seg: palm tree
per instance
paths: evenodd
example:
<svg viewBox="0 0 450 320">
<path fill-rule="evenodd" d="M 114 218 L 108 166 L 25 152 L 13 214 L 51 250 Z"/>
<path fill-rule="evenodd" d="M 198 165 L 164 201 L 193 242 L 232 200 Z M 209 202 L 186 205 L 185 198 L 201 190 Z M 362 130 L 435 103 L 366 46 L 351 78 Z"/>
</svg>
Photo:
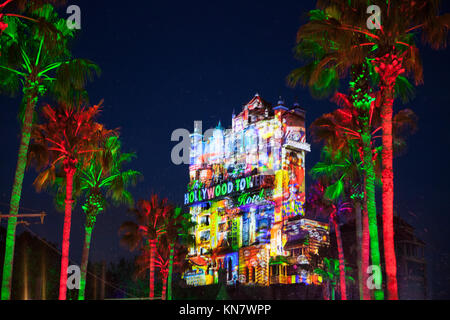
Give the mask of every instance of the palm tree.
<svg viewBox="0 0 450 320">
<path fill-rule="evenodd" d="M 101 124 L 95 122 L 95 118 L 99 113 L 100 107 L 96 105 L 88 108 L 63 105 L 55 109 L 47 105 L 42 108 L 45 123 L 36 126 L 33 132 L 33 142 L 30 157 L 39 160 L 47 160 L 45 169 L 41 171 L 34 183 L 38 191 L 55 183 L 56 174 L 62 171 L 65 179 L 65 212 L 63 232 L 59 300 L 65 300 L 67 288 L 67 271 L 69 255 L 69 248 L 71 217 L 73 202 L 73 187 L 74 177 L 78 169 L 83 168 L 91 161 L 95 152 L 101 151 L 101 146 L 99 142 L 114 133 L 105 129 Z M 42 161 L 38 161 L 38 167 L 42 167 Z"/>
<path fill-rule="evenodd" d="M 195 241 L 191 233 L 191 232 L 195 225 L 195 222 L 193 222 L 189 213 L 183 213 L 181 207 L 177 207 L 171 211 L 166 220 L 167 230 L 166 236 L 164 238 L 166 239 L 169 252 L 168 279 L 168 300 L 172 300 L 172 277 L 173 273 L 174 257 L 178 254 L 183 251 L 183 246 L 191 245 Z"/>
<path fill-rule="evenodd" d="M 41 8 L 45 5 L 50 3 L 55 4 L 62 4 L 66 1 L 56 0 L 5 0 L 0 3 L 0 35 L 8 27 L 8 23 L 2 21 L 4 17 L 14 17 L 32 21 L 36 23 L 41 23 L 42 21 L 18 14 L 27 10 L 35 10 Z M 13 12 L 6 13 L 2 13 L 5 9 L 5 8 L 9 10 L 13 10 Z"/>
<path fill-rule="evenodd" d="M 86 276 L 92 232 L 96 221 L 97 215 L 104 211 L 106 206 L 106 198 L 110 198 L 114 205 L 125 204 L 132 207 L 134 201 L 129 191 L 127 190 L 130 184 L 135 184 L 140 172 L 133 170 L 129 170 L 123 171 L 122 168 L 125 163 L 129 162 L 135 157 L 135 153 L 121 153 L 121 143 L 117 136 L 109 136 L 103 143 L 102 151 L 95 154 L 93 160 L 86 169 L 81 169 L 80 183 L 81 189 L 85 192 L 86 198 L 85 204 L 82 207 L 86 215 L 85 230 L 85 237 L 81 265 L 81 270 L 80 287 L 78 293 L 78 300 L 84 300 L 85 296 Z"/>
<path fill-rule="evenodd" d="M 341 234 L 339 224 L 339 218 L 345 214 L 353 211 L 348 202 L 344 202 L 340 200 L 332 201 L 326 195 L 326 189 L 322 181 L 317 181 L 310 187 L 310 191 L 307 199 L 305 203 L 305 209 L 312 215 L 325 217 L 329 220 L 329 224 L 334 226 L 338 251 L 339 271 L 340 269 L 339 276 L 341 296 L 341 300 L 347 300 L 345 277 L 345 270 L 344 253 Z"/>
<path fill-rule="evenodd" d="M 169 246 L 167 240 L 167 234 L 165 234 L 160 238 L 157 249 L 154 255 L 154 267 L 159 269 L 159 273 L 162 281 L 162 285 L 161 300 L 171 300 L 173 299 L 168 297 L 171 280 L 171 274 L 175 268 L 181 271 L 185 270 L 188 266 L 186 260 L 187 248 L 184 246 L 179 244 L 175 244 L 175 248 Z M 135 274 L 136 278 L 140 277 L 149 269 L 150 263 L 150 252 L 147 250 L 141 250 L 141 255 L 136 259 L 137 270 Z"/>
<path fill-rule="evenodd" d="M 14 217 L 8 219 L 1 298 L 6 300 L 10 298 L 14 248 L 18 209 L 20 200 L 25 169 L 35 110 L 39 97 L 48 90 L 56 96 L 68 101 L 74 91 L 82 91 L 87 78 L 92 77 L 92 70 L 98 69 L 93 63 L 87 60 L 73 59 L 68 49 L 69 39 L 73 37 L 73 31 L 66 29 L 64 19 L 59 19 L 50 6 L 31 12 L 31 16 L 41 20 L 45 20 L 52 24 L 57 31 L 57 35 L 47 32 L 42 32 L 38 24 L 30 23 L 24 23 L 13 17 L 9 17 L 8 22 L 9 26 L 2 34 L 0 38 L 1 47 L 0 64 L 1 91 L 14 93 L 22 86 L 23 97 L 20 114 L 22 129 L 17 163 L 11 197 L 9 214 Z"/>
<path fill-rule="evenodd" d="M 136 208 L 131 211 L 137 220 L 137 223 L 132 221 L 127 221 L 122 224 L 119 230 L 121 234 L 121 244 L 127 247 L 133 252 L 138 247 L 149 253 L 149 260 L 148 258 L 150 272 L 149 289 L 149 297 L 154 299 L 155 269 L 155 260 L 158 240 L 159 241 L 162 235 L 166 233 L 166 227 L 164 222 L 169 213 L 172 208 L 167 202 L 167 199 L 159 200 L 158 196 L 154 193 L 148 201 L 142 199 L 138 201 Z"/>
<path fill-rule="evenodd" d="M 166 299 L 167 286 L 167 282 L 169 270 L 168 248 L 163 246 L 159 246 L 153 254 L 153 260 L 154 267 L 159 269 L 159 274 L 161 275 L 162 285 L 161 299 L 164 300 Z M 140 277 L 148 270 L 150 265 L 152 262 L 150 259 L 150 250 L 141 250 L 141 253 L 136 260 L 136 264 L 137 268 L 135 275 L 136 279 Z"/>
<path fill-rule="evenodd" d="M 380 252 L 379 247 L 375 197 L 375 181 L 374 158 L 378 152 L 373 139 L 373 134 L 377 129 L 370 131 L 377 118 L 377 114 L 371 99 L 361 100 L 358 102 L 358 107 L 354 107 L 346 96 L 337 94 L 335 100 L 341 104 L 342 108 L 328 114 L 326 114 L 315 120 L 311 126 L 311 132 L 317 141 L 325 140 L 332 150 L 341 150 L 344 154 L 353 155 L 355 150 L 359 150 L 360 158 L 358 162 L 362 162 L 361 167 L 364 171 L 364 190 L 368 217 L 369 221 L 370 247 L 370 252 L 373 265 L 380 267 Z M 332 195 L 337 196 L 343 188 L 342 180 L 344 175 L 333 184 L 333 191 Z M 374 293 L 376 299 L 383 299 L 384 294 L 380 287 Z M 376 279 L 377 284 L 381 284 L 382 280 L 380 277 Z M 367 109 L 359 106 L 369 106 Z M 355 170 L 353 170 L 353 177 L 355 177 Z M 344 162 L 349 160 L 344 158 Z M 366 257 L 361 256 L 366 261 Z M 361 246 L 364 248 L 365 244 Z"/>
<path fill-rule="evenodd" d="M 324 299 L 329 301 L 329 291 L 331 291 L 331 300 L 335 300 L 335 290 L 337 283 L 336 279 L 340 276 L 341 272 L 340 271 L 340 265 L 339 260 L 325 257 L 323 260 L 324 268 L 316 268 L 313 272 L 323 277 L 323 281 L 327 287 L 323 286 L 324 290 Z M 350 276 L 348 274 L 352 271 L 350 267 L 345 267 L 345 272 L 347 273 L 346 279 L 353 281 L 355 280 Z M 328 287 L 332 287 L 328 289 Z"/>
<path fill-rule="evenodd" d="M 372 264 L 380 267 L 380 257 L 378 239 L 378 229 L 375 198 L 376 170 L 375 165 L 381 162 L 374 162 L 380 152 L 380 148 L 375 145 L 376 134 L 381 128 L 380 107 L 373 103 L 375 99 L 365 93 L 361 95 L 360 92 L 369 91 L 353 90 L 354 95 L 351 97 L 336 93 L 335 100 L 342 108 L 324 115 L 313 122 L 311 130 L 316 141 L 325 141 L 331 150 L 339 150 L 338 155 L 346 154 L 343 162 L 337 157 L 332 158 L 330 163 L 320 163 L 312 170 L 316 175 L 333 173 L 345 170 L 343 175 L 329 187 L 333 187 L 332 198 L 340 194 L 339 190 L 343 189 L 342 179 L 347 175 L 348 167 L 353 161 L 349 162 L 345 157 L 354 154 L 355 149 L 359 151 L 361 166 L 364 171 L 364 191 L 369 224 L 370 241 Z M 394 118 L 394 129 L 396 154 L 405 146 L 405 137 L 408 130 L 412 132 L 416 126 L 416 117 L 410 109 L 400 110 Z M 374 291 L 375 299 L 383 299 L 383 292 L 380 288 Z M 377 278 L 377 282 L 381 287 L 382 279 Z M 353 181 L 357 174 L 352 170 Z"/>
<path fill-rule="evenodd" d="M 366 0 L 319 0 L 318 9 L 311 12 L 311 21 L 299 29 L 297 40 L 299 44 L 297 48 L 305 52 L 312 61 L 303 68 L 295 70 L 288 79 L 293 84 L 299 81 L 310 84 L 315 83 L 314 89 L 321 86 L 329 87 L 330 83 L 337 85 L 337 79 L 345 77 L 352 66 L 361 64 L 368 59 L 378 77 L 377 81 L 381 92 L 380 100 L 382 124 L 382 138 L 383 148 L 382 152 L 383 212 L 383 231 L 384 251 L 386 266 L 388 299 L 398 299 L 396 272 L 396 260 L 394 248 L 393 215 L 393 155 L 392 132 L 393 107 L 396 86 L 403 73 L 413 76 L 417 85 L 423 83 L 423 72 L 418 49 L 415 43 L 415 36 L 421 32 L 425 44 L 430 44 L 432 48 L 438 49 L 446 46 L 450 18 L 450 14 L 439 15 L 440 0 L 391 0 L 378 3 L 383 14 L 381 29 L 367 30 Z"/>
<path fill-rule="evenodd" d="M 314 179 L 325 177 L 328 180 L 337 181 L 326 188 L 325 193 L 325 197 L 336 200 L 346 195 L 352 202 L 353 210 L 355 218 L 357 250 L 358 278 L 360 293 L 360 299 L 370 299 L 364 291 L 366 287 L 365 275 L 362 271 L 367 269 L 369 263 L 365 263 L 369 258 L 369 251 L 365 249 L 369 240 L 363 235 L 368 233 L 369 231 L 363 223 L 364 215 L 363 216 L 364 198 L 364 174 L 360 157 L 355 147 L 355 143 L 349 143 L 349 148 L 342 148 L 340 152 L 335 152 L 329 145 L 325 145 L 322 149 L 321 161 L 315 164 L 310 173 Z"/>
</svg>

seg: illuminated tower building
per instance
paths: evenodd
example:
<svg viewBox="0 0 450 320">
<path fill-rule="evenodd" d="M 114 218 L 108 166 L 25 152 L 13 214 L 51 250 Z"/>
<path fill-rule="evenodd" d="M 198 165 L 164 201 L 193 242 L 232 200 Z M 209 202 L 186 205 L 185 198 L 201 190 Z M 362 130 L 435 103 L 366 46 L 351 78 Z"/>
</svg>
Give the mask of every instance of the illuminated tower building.
<svg viewBox="0 0 450 320">
<path fill-rule="evenodd" d="M 289 109 L 281 99 L 274 108 L 257 94 L 237 116 L 233 112 L 231 129 L 225 129 L 219 124 L 214 130 L 208 130 L 203 136 L 197 125 L 191 137 L 190 183 L 184 197 L 184 204 L 190 208 L 191 217 L 197 224 L 194 231 L 195 245 L 189 250 L 189 259 L 194 267 L 183 275 L 188 285 L 201 285 L 217 283 L 220 269 L 225 273 L 228 285 L 238 281 L 243 284 L 266 285 L 281 283 L 320 283 L 320 277 L 307 270 L 320 245 L 328 243 L 328 225 L 304 218 L 303 204 L 305 200 L 305 154 L 310 151 L 310 145 L 306 142 L 305 125 L 305 112 L 296 104 Z"/>
</svg>

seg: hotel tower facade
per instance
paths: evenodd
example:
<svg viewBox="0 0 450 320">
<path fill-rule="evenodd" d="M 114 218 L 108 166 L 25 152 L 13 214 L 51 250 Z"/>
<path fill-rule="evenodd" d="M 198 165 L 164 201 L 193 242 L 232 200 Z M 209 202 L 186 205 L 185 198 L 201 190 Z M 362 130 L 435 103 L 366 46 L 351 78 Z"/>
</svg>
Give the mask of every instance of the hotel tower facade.
<svg viewBox="0 0 450 320">
<path fill-rule="evenodd" d="M 232 114 L 232 128 L 224 129 L 220 124 L 208 134 L 202 135 L 201 129 L 195 127 L 191 139 L 190 162 L 189 170 L 190 180 L 187 191 L 184 195 L 184 205 L 189 207 L 192 219 L 197 224 L 194 229 L 195 243 L 190 249 L 188 257 L 193 267 L 182 275 L 188 285 L 205 285 L 217 283 L 222 272 L 228 284 L 261 285 L 300 283 L 311 284 L 320 284 L 322 279 L 312 271 L 320 265 L 318 250 L 321 245 L 328 245 L 329 233 L 327 224 L 304 218 L 305 184 L 305 157 L 311 146 L 306 142 L 305 125 L 305 111 L 296 104 L 291 108 L 286 107 L 281 99 L 274 108 L 257 94 L 238 115 Z"/>
</svg>

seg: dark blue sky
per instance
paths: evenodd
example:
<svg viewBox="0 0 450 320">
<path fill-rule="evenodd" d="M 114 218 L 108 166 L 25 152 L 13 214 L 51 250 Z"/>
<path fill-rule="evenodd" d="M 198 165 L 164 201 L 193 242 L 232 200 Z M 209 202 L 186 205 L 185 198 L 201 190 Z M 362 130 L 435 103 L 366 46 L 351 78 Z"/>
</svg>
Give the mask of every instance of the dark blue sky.
<svg viewBox="0 0 450 320">
<path fill-rule="evenodd" d="M 192 129 L 194 120 L 203 120 L 205 129 L 216 125 L 220 119 L 224 126 L 229 126 L 233 109 L 237 111 L 258 92 L 264 99 L 274 103 L 281 95 L 289 105 L 296 99 L 307 112 L 308 125 L 321 114 L 333 110 L 334 106 L 330 102 L 311 99 L 307 89 L 286 87 L 285 76 L 299 64 L 291 55 L 297 29 L 305 20 L 305 13 L 314 7 L 315 1 L 228 1 L 224 2 L 202 1 L 177 2 L 157 1 L 93 1 L 84 0 L 70 2 L 80 6 L 82 13 L 82 29 L 74 45 L 74 53 L 77 57 L 90 58 L 102 67 L 102 76 L 89 86 L 91 103 L 105 98 L 104 109 L 100 121 L 110 128 L 121 127 L 121 137 L 125 151 L 135 151 L 139 158 L 133 162 L 134 168 L 142 172 L 146 178 L 133 191 L 136 199 L 149 196 L 153 190 L 167 197 L 172 201 L 180 203 L 188 180 L 188 169 L 186 165 L 176 166 L 171 163 L 170 152 L 175 143 L 170 141 L 171 132 L 177 128 Z M 408 154 L 395 160 L 395 203 L 401 216 L 414 225 L 432 252 L 449 253 L 450 205 L 450 167 L 446 164 L 450 154 L 448 144 L 450 138 L 448 110 L 450 103 L 450 86 L 448 82 L 450 50 L 436 52 L 426 48 L 422 51 L 425 74 L 425 84 L 417 89 L 417 97 L 407 106 L 414 109 L 420 120 L 418 133 L 410 138 Z M 2 155 L 0 165 L 0 212 L 7 213 L 14 173 L 19 139 L 19 128 L 17 118 L 18 100 L 0 97 L 1 112 L 0 129 Z M 91 260 L 111 259 L 129 255 L 125 249 L 119 247 L 118 228 L 127 217 L 125 208 L 110 208 L 97 219 L 91 249 Z M 61 245 L 63 214 L 55 211 L 51 195 L 45 193 L 37 194 L 31 185 L 37 173 L 32 169 L 27 171 L 21 205 L 26 208 L 44 210 L 49 214 L 44 225 L 30 225 L 31 230 Z M 70 256 L 78 263 L 81 259 L 84 217 L 79 205 L 73 212 Z M 313 146 L 311 154 L 306 156 L 309 169 L 318 159 L 320 146 Z M 397 102 L 396 110 L 406 107 Z M 445 4 L 445 11 L 450 11 L 449 5 Z"/>
</svg>

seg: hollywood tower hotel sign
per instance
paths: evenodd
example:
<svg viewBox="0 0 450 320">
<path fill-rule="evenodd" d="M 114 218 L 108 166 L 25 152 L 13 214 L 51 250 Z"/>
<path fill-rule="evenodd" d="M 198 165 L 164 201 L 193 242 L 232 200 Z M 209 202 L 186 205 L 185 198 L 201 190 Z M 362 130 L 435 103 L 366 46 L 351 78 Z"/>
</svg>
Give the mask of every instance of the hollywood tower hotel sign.
<svg viewBox="0 0 450 320">
<path fill-rule="evenodd" d="M 321 283 L 320 277 L 312 273 L 312 256 L 316 254 L 320 245 L 328 243 L 328 225 L 304 218 L 303 204 L 305 200 L 305 153 L 311 150 L 305 139 L 305 112 L 296 104 L 290 109 L 281 101 L 274 107 L 256 95 L 239 114 L 232 116 L 232 128 L 225 129 L 219 124 L 207 142 L 196 127 L 191 137 L 190 164 L 189 168 L 190 180 L 187 191 L 184 195 L 184 204 L 190 208 L 191 218 L 197 223 L 194 231 L 195 243 L 190 249 L 188 257 L 193 267 L 183 275 L 188 285 L 204 285 L 217 283 L 221 273 L 229 285 L 235 283 L 259 285 L 298 283 Z"/>
</svg>

